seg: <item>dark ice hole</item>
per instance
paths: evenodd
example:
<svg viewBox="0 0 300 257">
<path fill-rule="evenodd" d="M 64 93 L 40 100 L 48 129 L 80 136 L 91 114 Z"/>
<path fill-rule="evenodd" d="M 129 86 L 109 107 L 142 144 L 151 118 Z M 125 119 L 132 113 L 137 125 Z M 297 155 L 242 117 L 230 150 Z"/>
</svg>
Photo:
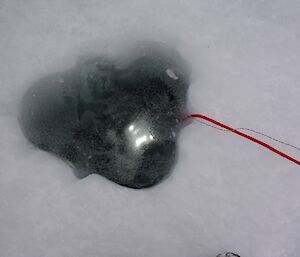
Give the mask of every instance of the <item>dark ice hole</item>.
<svg viewBox="0 0 300 257">
<path fill-rule="evenodd" d="M 81 178 L 93 173 L 100 174 L 117 183 L 131 188 L 142 188 L 151 186 L 159 182 L 169 174 L 176 160 L 176 139 L 181 126 L 179 120 L 185 113 L 187 91 L 189 83 L 189 72 L 188 65 L 178 52 L 162 43 L 152 42 L 140 42 L 132 50 L 132 59 L 120 67 L 112 60 L 101 57 L 91 59 L 76 65 L 71 69 L 47 76 L 35 82 L 24 95 L 22 102 L 19 121 L 24 134 L 31 143 L 41 149 L 52 153 L 59 157 L 71 162 L 77 177 Z"/>
</svg>

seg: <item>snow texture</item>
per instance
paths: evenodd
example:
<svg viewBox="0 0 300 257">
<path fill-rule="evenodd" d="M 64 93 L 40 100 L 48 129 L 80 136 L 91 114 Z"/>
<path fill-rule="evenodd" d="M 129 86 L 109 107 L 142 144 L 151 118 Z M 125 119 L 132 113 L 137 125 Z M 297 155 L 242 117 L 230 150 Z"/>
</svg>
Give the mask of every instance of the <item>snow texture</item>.
<svg viewBox="0 0 300 257">
<path fill-rule="evenodd" d="M 34 148 L 23 136 L 17 122 L 18 105 L 22 95 L 34 80 L 50 73 L 68 68 L 90 54 L 108 51 L 113 44 L 134 40 L 146 39 L 171 42 L 191 63 L 193 70 L 193 81 L 189 90 L 189 107 L 192 112 L 200 112 L 236 127 L 246 127 L 262 131 L 296 145 L 300 146 L 300 99 L 300 2 L 296 0 L 177 0 L 129 0 L 125 1 L 109 0 L 27 0 L 0 0 L 0 164 L 0 257 L 7 257 L 141 257 L 213 257 L 220 253 L 230 251 L 245 257 L 298 257 L 300 250 L 300 170 L 298 166 L 238 136 L 210 128 L 196 122 L 183 129 L 179 139 L 179 159 L 171 176 L 156 187 L 139 191 L 119 186 L 98 175 L 92 175 L 82 180 L 76 179 L 68 165 L 55 157 Z M 299 151 L 271 142 L 299 160 Z"/>
</svg>

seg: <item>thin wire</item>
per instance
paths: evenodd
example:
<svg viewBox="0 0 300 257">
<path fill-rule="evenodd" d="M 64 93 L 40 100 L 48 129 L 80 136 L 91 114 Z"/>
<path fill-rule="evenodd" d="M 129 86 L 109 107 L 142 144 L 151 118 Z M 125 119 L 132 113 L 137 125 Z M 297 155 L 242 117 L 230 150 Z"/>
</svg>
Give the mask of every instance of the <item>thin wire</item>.
<svg viewBox="0 0 300 257">
<path fill-rule="evenodd" d="M 300 167 L 300 161 L 280 151 L 266 143 L 255 138 L 249 135 L 239 131 L 225 124 L 220 122 L 201 114 L 192 114 L 186 117 L 187 118 L 197 118 L 202 119 L 214 124 L 227 130 L 239 135 L 260 145 L 281 156 L 299 165 Z"/>
<path fill-rule="evenodd" d="M 300 151 L 300 148 L 291 144 L 285 142 L 270 136 L 266 134 L 252 129 L 246 128 L 237 128 L 233 130 L 235 130 L 240 131 L 238 130 L 243 130 L 250 131 L 255 133 L 266 137 L 272 140 L 282 144 L 293 148 L 297 150 L 298 151 Z M 198 120 L 196 121 L 206 126 L 208 126 L 216 129 L 222 131 L 226 132 L 230 132 L 231 131 L 227 129 L 223 129 L 216 126 L 214 126 L 200 120 Z"/>
</svg>

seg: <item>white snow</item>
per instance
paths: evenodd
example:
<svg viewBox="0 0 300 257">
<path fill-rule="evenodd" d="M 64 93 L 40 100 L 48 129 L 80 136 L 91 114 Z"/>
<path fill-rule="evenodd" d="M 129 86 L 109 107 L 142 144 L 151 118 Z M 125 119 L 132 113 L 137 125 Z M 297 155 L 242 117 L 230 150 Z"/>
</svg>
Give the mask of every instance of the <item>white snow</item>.
<svg viewBox="0 0 300 257">
<path fill-rule="evenodd" d="M 172 69 L 167 69 L 166 72 L 168 76 L 175 80 L 178 80 L 178 76 L 174 73 Z"/>
<path fill-rule="evenodd" d="M 299 146 L 300 142 L 300 43 L 300 4 L 298 0 L 136 0 L 51 0 L 1 0 L 0 5 L 0 224 L 0 257 L 7 257 L 142 257 L 213 257 L 222 252 L 231 251 L 246 257 L 298 257 L 300 249 L 300 170 L 298 166 L 238 136 L 210 128 L 195 122 L 183 129 L 179 139 L 179 159 L 171 177 L 155 187 L 145 190 L 134 190 L 119 186 L 100 176 L 93 175 L 79 181 L 75 178 L 69 165 L 46 153 L 32 147 L 23 136 L 16 120 L 19 100 L 32 81 L 47 74 L 68 68 L 88 54 L 104 52 L 110 48 L 111 42 L 117 43 L 132 39 L 148 39 L 172 42 L 190 62 L 193 69 L 193 80 L 189 92 L 189 104 L 191 112 L 200 112 L 236 127 L 247 127 L 261 131 Z M 272 143 L 299 159 L 298 151 Z"/>
</svg>

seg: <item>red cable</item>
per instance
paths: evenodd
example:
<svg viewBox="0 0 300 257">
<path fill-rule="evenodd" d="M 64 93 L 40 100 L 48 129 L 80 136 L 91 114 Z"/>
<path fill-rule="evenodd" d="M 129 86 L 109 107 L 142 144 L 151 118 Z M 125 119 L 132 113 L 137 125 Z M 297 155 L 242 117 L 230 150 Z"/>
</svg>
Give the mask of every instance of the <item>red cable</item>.
<svg viewBox="0 0 300 257">
<path fill-rule="evenodd" d="M 230 127 L 229 126 L 201 114 L 192 114 L 187 117 L 188 118 L 198 118 L 203 119 L 217 125 L 230 131 L 241 136 L 250 140 L 260 145 L 285 158 L 299 165 L 300 165 L 300 161 L 299 161 L 280 151 L 276 149 L 268 144 L 257 139 L 251 136 L 234 129 Z"/>
</svg>

